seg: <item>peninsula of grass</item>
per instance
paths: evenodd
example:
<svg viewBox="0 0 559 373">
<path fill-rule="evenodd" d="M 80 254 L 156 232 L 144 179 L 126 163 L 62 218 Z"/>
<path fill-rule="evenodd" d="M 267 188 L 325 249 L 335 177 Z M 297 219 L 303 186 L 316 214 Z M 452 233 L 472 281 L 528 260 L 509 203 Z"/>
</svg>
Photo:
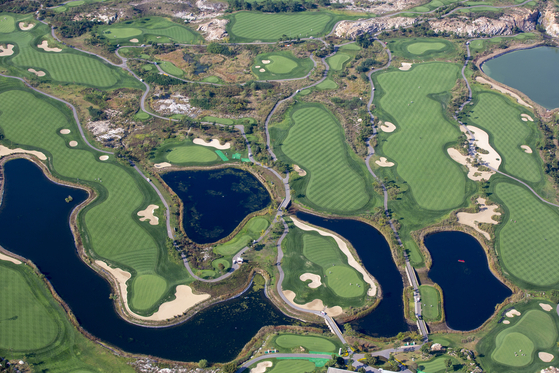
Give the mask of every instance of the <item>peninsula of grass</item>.
<svg viewBox="0 0 559 373">
<path fill-rule="evenodd" d="M 438 289 L 433 286 L 427 285 L 421 285 L 419 288 L 420 292 L 422 309 L 422 314 L 425 321 L 440 321 L 442 313 L 441 310 L 441 296 Z"/>
<path fill-rule="evenodd" d="M 277 52 L 273 52 L 261 54 L 256 57 L 253 63 L 252 70 L 259 80 L 275 80 L 301 78 L 305 76 L 311 71 L 314 66 L 313 61 L 309 58 L 297 58 L 289 51 L 279 51 Z"/>
<path fill-rule="evenodd" d="M 271 132 L 274 150 L 279 158 L 290 164 L 295 164 L 301 167 L 307 172 L 307 176 L 293 180 L 292 187 L 297 191 L 296 198 L 304 204 L 318 209 L 341 213 L 347 213 L 361 209 L 375 202 L 371 196 L 374 192 L 368 188 L 372 185 L 369 172 L 365 172 L 363 162 L 359 161 L 347 146 L 342 129 L 337 119 L 321 104 L 304 103 L 296 105 L 290 109 L 282 123 L 273 125 Z"/>
<path fill-rule="evenodd" d="M 452 42 L 439 38 L 399 38 L 388 41 L 388 45 L 394 56 L 396 56 L 411 60 L 426 60 L 454 56 L 458 51 L 456 46 Z"/>
<path fill-rule="evenodd" d="M 168 162 L 174 165 L 181 166 L 205 166 L 222 163 L 221 159 L 218 155 L 213 147 L 209 147 L 193 144 L 190 139 L 186 139 L 186 140 L 179 142 L 174 141 L 163 145 L 161 147 L 154 151 L 149 160 L 153 163 L 157 164 L 158 163 Z M 221 151 L 231 154 L 235 152 L 231 149 Z"/>
<path fill-rule="evenodd" d="M 379 118 L 394 123 L 399 130 L 390 134 L 380 133 L 380 140 L 383 149 L 378 152 L 397 164 L 383 172 L 397 173 L 407 184 L 410 190 L 406 191 L 406 195 L 412 195 L 419 207 L 429 210 L 447 210 L 461 205 L 464 201 L 466 189 L 466 177 L 460 165 L 451 159 L 446 152 L 447 144 L 457 141 L 461 133 L 456 124 L 452 123 L 444 113 L 442 105 L 448 100 L 449 94 L 459 76 L 459 65 L 446 63 L 429 63 L 417 65 L 410 71 L 391 70 L 375 77 L 375 86 L 379 86 L 375 95 L 375 102 Z M 395 181 L 395 175 L 391 175 L 391 179 Z"/>
<path fill-rule="evenodd" d="M 339 52 L 335 54 L 335 55 L 328 58 L 326 60 L 331 69 L 337 71 L 342 70 L 344 63 L 350 60 L 351 57 L 347 54 L 340 52 Z"/>
<path fill-rule="evenodd" d="M 559 283 L 559 274 L 556 270 L 559 265 L 559 258 L 556 251 L 556 244 L 559 239 L 559 232 L 556 228 L 559 224 L 559 215 L 556 209 L 543 203 L 531 192 L 524 187 L 515 185 L 508 182 L 499 182 L 493 190 L 497 197 L 497 202 L 502 205 L 506 212 L 503 222 L 497 233 L 497 248 L 502 268 L 513 277 L 514 281 L 524 288 L 546 289 L 550 287 L 557 287 Z"/>
<path fill-rule="evenodd" d="M 158 64 L 160 65 L 162 70 L 171 75 L 180 77 L 184 74 L 183 70 L 177 67 L 172 63 L 167 61 L 163 61 Z"/>
<path fill-rule="evenodd" d="M 296 294 L 295 303 L 304 304 L 320 298 L 327 307 L 339 306 L 343 308 L 351 307 L 362 307 L 365 303 L 366 292 L 369 286 L 365 283 L 361 274 L 347 264 L 347 258 L 340 250 L 333 238 L 321 236 L 316 232 L 305 232 L 293 226 L 286 238 L 282 243 L 284 254 L 282 265 L 285 272 L 285 276 L 282 286 L 283 290 L 290 290 Z M 300 276 L 306 273 L 314 274 L 320 276 L 321 286 L 314 288 L 309 287 L 310 281 L 301 281 Z"/>
<path fill-rule="evenodd" d="M 251 219 L 246 224 L 233 239 L 223 244 L 217 245 L 214 249 L 215 253 L 225 256 L 232 256 L 245 247 L 250 244 L 253 240 L 258 239 L 269 226 L 269 221 L 263 217 L 255 217 Z"/>
<path fill-rule="evenodd" d="M 326 354 L 337 353 L 342 346 L 338 339 L 307 335 L 285 334 L 282 333 L 275 336 L 272 340 L 272 344 L 282 353 L 289 353 L 293 351 L 300 352 L 300 347 L 302 347 L 310 353 L 328 353 Z"/>
<path fill-rule="evenodd" d="M 337 83 L 332 80 L 328 78 L 316 86 L 317 89 L 322 90 L 326 90 L 337 89 L 338 87 Z"/>
<path fill-rule="evenodd" d="M 44 152 L 49 158 L 46 163 L 54 176 L 60 179 L 78 182 L 95 190 L 97 198 L 79 212 L 78 217 L 79 233 L 87 254 L 94 260 L 101 260 L 131 273 L 132 279 L 128 284 L 129 304 L 132 310 L 147 316 L 159 308 L 159 304 L 173 296 L 176 285 L 188 283 L 191 279 L 182 264 L 170 262 L 165 242 L 167 235 L 164 219 L 156 226 L 140 221 L 136 213 L 151 204 L 161 205 L 160 199 L 145 177 L 128 166 L 124 166 L 114 161 L 99 161 L 100 153 L 86 146 L 74 121 L 72 112 L 63 104 L 27 89 L 20 82 L 13 79 L 0 78 L 0 104 L 2 111 L 0 118 L 0 127 L 5 137 L 4 144 L 10 147 L 26 147 Z M 165 290 L 157 289 L 160 298 L 156 299 L 147 281 L 134 281 L 142 275 L 151 275 L 153 279 L 165 283 Z M 70 129 L 72 133 L 64 135 L 60 134 L 60 129 Z M 76 141 L 78 145 L 72 148 L 68 145 L 70 141 Z M 31 109 L 22 111 L 22 107 Z M 135 306 L 140 303 L 141 309 Z"/>
<path fill-rule="evenodd" d="M 2 294 L 2 301 L 0 305 L 0 320 L 2 320 L 2 333 L 0 333 L 0 356 L 12 360 L 22 359 L 34 366 L 48 367 L 48 371 L 53 373 L 75 371 L 134 372 L 133 368 L 127 364 L 126 359 L 118 357 L 110 351 L 87 339 L 71 324 L 64 310 L 53 297 L 43 282 L 33 271 L 30 266 L 23 264 L 17 265 L 7 261 L 0 260 L 0 290 Z"/>
<path fill-rule="evenodd" d="M 524 109 L 519 105 L 512 102 L 509 98 L 497 93 L 488 91 L 482 91 L 475 96 L 475 105 L 465 119 L 466 124 L 472 125 L 481 128 L 490 134 L 490 143 L 501 157 L 501 162 L 500 170 L 528 182 L 535 183 L 543 179 L 543 172 L 539 155 L 536 151 L 531 154 L 526 153 L 520 146 L 527 145 L 535 150 L 536 141 L 540 138 L 535 123 L 522 121 L 521 114 L 534 115 Z M 501 125 L 506 122 L 506 126 Z"/>
<path fill-rule="evenodd" d="M 198 33 L 182 24 L 175 23 L 163 17 L 153 16 L 120 22 L 115 24 L 99 26 L 98 34 L 113 44 L 132 44 L 136 45 L 149 42 L 166 43 L 172 42 L 177 43 L 197 43 L 203 40 Z M 136 43 L 130 42 L 131 39 L 138 39 Z"/>
</svg>

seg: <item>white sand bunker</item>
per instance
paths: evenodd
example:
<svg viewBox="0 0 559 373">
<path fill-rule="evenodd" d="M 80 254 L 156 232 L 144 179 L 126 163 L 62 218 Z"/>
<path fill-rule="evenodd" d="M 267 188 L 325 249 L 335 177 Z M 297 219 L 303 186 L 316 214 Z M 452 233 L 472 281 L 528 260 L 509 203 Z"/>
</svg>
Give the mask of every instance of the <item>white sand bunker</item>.
<svg viewBox="0 0 559 373">
<path fill-rule="evenodd" d="M 529 146 L 525 145 L 521 145 L 521 147 L 526 153 L 531 154 L 533 152 L 531 148 Z"/>
<path fill-rule="evenodd" d="M 375 282 L 372 277 L 357 261 L 353 256 L 350 251 L 346 243 L 338 236 L 319 229 L 315 228 L 300 221 L 293 217 L 291 219 L 296 227 L 302 230 L 307 231 L 316 231 L 321 235 L 327 237 L 332 237 L 336 242 L 338 246 L 342 252 L 346 256 L 348 260 L 348 264 L 362 274 L 364 281 L 370 285 L 370 287 L 367 293 L 370 297 L 376 295 L 377 291 L 377 287 Z"/>
<path fill-rule="evenodd" d="M 387 158 L 383 157 L 381 157 L 380 160 L 375 161 L 376 164 L 382 167 L 391 167 L 395 165 L 395 163 L 391 162 L 388 161 Z"/>
<path fill-rule="evenodd" d="M 38 71 L 32 68 L 29 68 L 28 71 L 29 72 L 33 73 L 39 77 L 45 76 L 47 74 L 43 71 Z"/>
<path fill-rule="evenodd" d="M 521 316 L 521 313 L 515 309 L 509 311 L 504 315 L 507 317 L 511 318 L 517 316 Z"/>
<path fill-rule="evenodd" d="M 36 25 L 33 23 L 18 22 L 20 23 L 18 25 L 21 30 L 26 31 L 27 31 L 33 28 Z"/>
<path fill-rule="evenodd" d="M 273 363 L 269 361 L 266 361 L 258 363 L 256 367 L 251 369 L 250 372 L 253 373 L 263 373 L 269 368 L 273 366 Z"/>
<path fill-rule="evenodd" d="M 543 362 L 550 362 L 554 359 L 554 355 L 549 353 L 544 352 L 540 352 L 539 351 L 538 356 Z"/>
<path fill-rule="evenodd" d="M 506 325 L 510 324 L 510 321 L 509 320 L 505 320 L 504 319 L 503 324 L 508 324 Z"/>
<path fill-rule="evenodd" d="M 263 68 L 259 69 L 259 72 L 263 72 L 267 71 Z"/>
<path fill-rule="evenodd" d="M 63 129 L 59 131 L 61 132 L 59 133 L 64 134 L 68 134 L 72 132 L 68 129 Z"/>
<path fill-rule="evenodd" d="M 4 146 L 0 145 L 0 158 L 1 158 L 8 155 L 15 154 L 30 154 L 35 156 L 41 160 L 46 160 L 47 158 L 42 152 L 36 151 L 25 150 L 20 148 L 12 149 L 10 149 Z"/>
<path fill-rule="evenodd" d="M 516 99 L 518 103 L 529 108 L 533 107 L 527 103 L 522 99 L 521 100 L 520 96 L 513 92 L 507 89 L 502 87 L 495 84 L 482 77 L 478 77 L 477 76 L 476 81 L 483 84 L 487 84 L 491 86 L 491 88 L 496 90 L 502 93 L 507 94 Z"/>
<path fill-rule="evenodd" d="M 293 167 L 294 171 L 298 173 L 299 176 L 306 176 L 307 174 L 308 173 L 297 165 L 293 165 Z"/>
<path fill-rule="evenodd" d="M 223 145 L 221 145 L 218 139 L 212 139 L 209 143 L 202 139 L 198 138 L 193 140 L 193 143 L 199 145 L 205 146 L 212 147 L 222 150 L 229 149 L 232 145 L 228 142 Z"/>
<path fill-rule="evenodd" d="M 261 67 L 260 65 L 254 67 L 257 68 L 257 69 Z"/>
<path fill-rule="evenodd" d="M 134 43 L 138 43 L 140 41 L 136 38 L 132 38 L 134 39 L 130 39 L 130 42 Z"/>
<path fill-rule="evenodd" d="M 153 205 L 150 205 L 144 210 L 138 212 L 137 215 L 141 217 L 139 221 L 144 221 L 149 220 L 150 224 L 153 225 L 157 225 L 159 221 L 158 217 L 154 216 L 154 211 L 160 207 L 156 205 L 151 204 Z"/>
<path fill-rule="evenodd" d="M 406 71 L 410 69 L 412 65 L 412 63 L 401 62 L 403 63 L 400 65 L 402 65 L 399 69 L 399 70 Z"/>
<path fill-rule="evenodd" d="M 12 44 L 7 44 L 7 46 L 5 47 L 1 45 L 0 46 L 0 57 L 9 56 L 10 56 L 14 54 L 13 47 L 14 49 L 14 45 Z"/>
<path fill-rule="evenodd" d="M 521 117 L 523 121 L 529 121 L 533 122 L 533 118 L 530 115 L 526 114 L 522 113 L 524 114 L 521 114 Z"/>
<path fill-rule="evenodd" d="M 155 168 L 160 168 L 171 167 L 172 165 L 171 163 L 167 162 L 164 162 L 155 164 L 154 165 Z"/>
<path fill-rule="evenodd" d="M 322 300 L 316 299 L 308 303 L 301 305 L 294 302 L 296 295 L 293 291 L 285 290 L 283 293 L 290 303 L 291 303 L 299 308 L 316 311 L 322 311 L 326 312 L 329 316 L 334 317 L 341 315 L 344 312 L 340 306 L 336 306 L 328 308 L 325 308 Z"/>
<path fill-rule="evenodd" d="M 393 123 L 389 122 L 384 122 L 380 127 L 380 129 L 384 132 L 390 133 L 394 131 L 395 131 L 396 127 Z"/>
<path fill-rule="evenodd" d="M 70 141 L 69 144 L 69 146 L 74 147 L 75 147 L 79 144 L 78 143 L 77 141 Z"/>
<path fill-rule="evenodd" d="M 109 158 L 109 156 L 107 155 L 103 155 L 99 157 L 99 160 L 104 161 L 108 160 Z"/>
<path fill-rule="evenodd" d="M 262 63 L 265 64 L 269 64 L 272 62 L 269 60 L 262 60 Z"/>
<path fill-rule="evenodd" d="M 457 213 L 458 222 L 465 225 L 469 226 L 473 228 L 477 231 L 482 234 L 489 240 L 491 239 L 489 233 L 486 232 L 480 229 L 478 225 L 480 223 L 499 224 L 498 221 L 493 220 L 493 216 L 496 215 L 500 216 L 502 214 L 495 211 L 498 207 L 498 205 L 493 205 L 487 206 L 485 199 L 480 197 L 476 200 L 480 206 L 480 209 L 478 213 L 471 213 L 461 212 Z"/>
<path fill-rule="evenodd" d="M 305 273 L 300 276 L 300 280 L 304 282 L 308 280 L 312 280 L 311 281 L 308 285 L 309 288 L 317 288 L 322 285 L 321 280 L 321 276 L 315 274 L 309 273 Z"/>
<path fill-rule="evenodd" d="M 539 303 L 540 307 L 544 310 L 548 312 L 552 310 L 554 308 L 551 305 L 543 303 Z"/>
<path fill-rule="evenodd" d="M 44 40 L 43 40 L 41 44 L 37 45 L 37 47 L 46 51 L 47 52 L 60 52 L 63 50 L 57 47 L 52 48 L 48 46 L 48 41 Z"/>
<path fill-rule="evenodd" d="M 176 316 L 180 316 L 186 311 L 195 305 L 209 298 L 210 294 L 193 294 L 192 290 L 189 286 L 183 285 L 179 285 L 177 286 L 175 295 L 176 299 L 162 304 L 159 308 L 159 310 L 152 315 L 147 317 L 138 315 L 131 311 L 128 304 L 127 289 L 126 282 L 131 278 L 131 274 L 121 269 L 109 267 L 105 262 L 96 259 L 95 263 L 111 275 L 117 281 L 120 291 L 123 304 L 128 313 L 138 319 L 143 320 L 160 321 L 170 319 Z"/>
<path fill-rule="evenodd" d="M 0 252 L 0 260 L 8 261 L 18 265 L 22 263 L 20 260 L 13 258 Z"/>
</svg>

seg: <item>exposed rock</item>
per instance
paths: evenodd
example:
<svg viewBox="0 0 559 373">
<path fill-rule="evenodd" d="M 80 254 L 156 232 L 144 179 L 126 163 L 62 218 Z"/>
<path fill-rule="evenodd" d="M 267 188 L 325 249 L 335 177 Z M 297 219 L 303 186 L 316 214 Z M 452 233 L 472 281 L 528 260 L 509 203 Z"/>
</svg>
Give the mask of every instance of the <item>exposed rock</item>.
<svg viewBox="0 0 559 373">
<path fill-rule="evenodd" d="M 543 369 L 542 368 L 541 373 L 559 373 L 559 368 L 558 368 L 551 366 L 549 368 Z"/>
<path fill-rule="evenodd" d="M 203 0 L 197 0 L 196 2 L 196 6 L 201 10 L 218 11 L 223 10 L 228 7 L 227 6 L 226 4 L 218 2 L 211 2 Z"/>
<path fill-rule="evenodd" d="M 380 17 L 378 18 L 373 18 L 364 20 L 352 21 L 343 21 L 339 23 L 335 30 L 335 34 L 339 37 L 344 37 L 353 39 L 360 35 L 368 33 L 374 33 L 395 27 L 395 28 L 411 26 L 418 20 L 416 18 L 402 17 L 386 18 L 388 17 Z"/>
<path fill-rule="evenodd" d="M 398 11 L 406 9 L 420 5 L 426 1 L 419 0 L 398 0 L 388 1 L 380 0 L 376 1 L 342 0 L 338 0 L 337 3 L 343 3 L 345 6 L 344 10 L 356 11 L 372 13 L 379 15 L 381 14 Z"/>
<path fill-rule="evenodd" d="M 226 26 L 229 21 L 228 19 L 214 19 L 202 24 L 196 30 L 205 33 L 205 40 L 220 40 L 226 37 L 228 37 L 228 33 L 226 31 Z"/>
<path fill-rule="evenodd" d="M 175 366 L 168 368 L 160 368 L 155 360 L 145 359 L 140 359 L 131 363 L 137 372 L 146 373 L 217 373 L 222 370 L 218 368 L 208 368 L 204 369 L 198 368 L 189 368 L 185 367 Z"/>
<path fill-rule="evenodd" d="M 549 6 L 545 11 L 542 16 L 541 23 L 544 28 L 549 35 L 553 37 L 559 37 L 559 23 L 557 18 L 559 15 L 553 11 L 553 6 Z"/>
<path fill-rule="evenodd" d="M 169 115 L 176 114 L 183 114 L 188 115 L 192 117 L 196 117 L 201 111 L 200 109 L 195 107 L 191 106 L 189 102 L 189 98 L 178 94 L 177 94 L 165 99 L 154 100 L 152 105 L 155 110 L 161 113 Z"/>
<path fill-rule="evenodd" d="M 482 17 L 472 20 L 467 17 L 448 18 L 437 20 L 429 21 L 431 29 L 436 32 L 453 32 L 459 35 L 471 37 L 482 35 L 494 36 L 497 35 L 511 35 L 515 33 L 515 27 L 525 32 L 532 31 L 535 29 L 539 15 L 539 11 L 522 8 L 517 8 L 510 13 L 502 16 L 498 19 L 493 19 Z"/>
</svg>

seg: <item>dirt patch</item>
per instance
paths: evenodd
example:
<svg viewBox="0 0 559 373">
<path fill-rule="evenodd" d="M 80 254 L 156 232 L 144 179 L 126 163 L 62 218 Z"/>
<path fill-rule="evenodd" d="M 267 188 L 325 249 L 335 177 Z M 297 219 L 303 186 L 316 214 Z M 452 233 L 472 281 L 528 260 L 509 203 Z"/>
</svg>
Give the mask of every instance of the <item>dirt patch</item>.
<svg viewBox="0 0 559 373">
<path fill-rule="evenodd" d="M 311 281 L 308 285 L 309 288 L 317 288 L 322 285 L 321 280 L 321 276 L 315 274 L 309 273 L 305 273 L 300 276 L 300 280 L 304 282 L 308 280 L 312 280 Z"/>
<path fill-rule="evenodd" d="M 544 352 L 540 352 L 539 351 L 538 356 L 543 362 L 550 362 L 554 359 L 554 355 L 549 353 Z"/>
<path fill-rule="evenodd" d="M 229 149 L 232 145 L 228 142 L 223 145 L 221 145 L 218 139 L 212 139 L 209 143 L 202 139 L 198 138 L 193 140 L 193 143 L 199 145 L 210 147 L 213 147 L 222 150 Z"/>
<path fill-rule="evenodd" d="M 102 155 L 104 156 L 100 156 L 99 159 L 99 160 L 104 161 L 108 160 L 109 158 L 109 156 L 107 155 Z"/>
<path fill-rule="evenodd" d="M 266 361 L 258 363 L 256 367 L 250 370 L 251 373 L 263 373 L 265 372 L 267 368 L 269 368 L 273 366 L 273 363 L 269 361 Z"/>
<path fill-rule="evenodd" d="M 357 261 L 353 256 L 350 251 L 346 243 L 342 239 L 335 235 L 308 225 L 300 221 L 293 217 L 291 218 L 296 227 L 302 230 L 307 231 L 316 231 L 321 235 L 327 237 L 332 237 L 336 242 L 338 246 L 342 252 L 346 256 L 348 260 L 348 264 L 362 274 L 364 281 L 370 285 L 370 287 L 367 293 L 370 297 L 376 295 L 377 291 L 377 287 L 375 282 L 372 276 L 368 273 L 365 270 Z"/>
<path fill-rule="evenodd" d="M 383 157 L 381 157 L 380 160 L 375 161 L 376 164 L 382 167 L 391 167 L 395 165 L 395 163 L 391 162 L 388 161 L 387 158 Z"/>
<path fill-rule="evenodd" d="M 322 311 L 326 312 L 329 316 L 334 317 L 341 315 L 344 312 L 340 306 L 336 306 L 328 308 L 325 307 L 322 300 L 316 299 L 308 303 L 301 305 L 294 302 L 296 295 L 293 291 L 287 290 L 283 291 L 283 293 L 289 302 L 300 308 L 308 310 L 317 311 Z"/>
<path fill-rule="evenodd" d="M 293 167 L 294 171 L 298 173 L 299 176 L 306 176 L 307 174 L 308 173 L 297 165 L 293 165 Z"/>
<path fill-rule="evenodd" d="M 539 303 L 540 306 L 543 310 L 548 312 L 552 310 L 554 308 L 551 305 L 543 303 Z"/>
<path fill-rule="evenodd" d="M 516 99 L 518 103 L 529 108 L 533 108 L 532 106 L 527 103 L 517 94 L 507 89 L 493 83 L 482 77 L 478 77 L 477 76 L 476 81 L 483 84 L 487 84 L 491 86 L 491 88 L 496 90 L 502 93 L 507 94 Z"/>
<path fill-rule="evenodd" d="M 33 73 L 39 77 L 45 76 L 47 74 L 43 71 L 38 71 L 32 68 L 29 68 L 28 71 L 29 72 Z"/>
<path fill-rule="evenodd" d="M 13 55 L 14 54 L 13 47 L 14 49 L 14 45 L 10 44 L 6 44 L 8 45 L 5 47 L 1 45 L 0 46 L 0 57 L 9 56 Z"/>
<path fill-rule="evenodd" d="M 533 118 L 527 114 L 523 114 L 525 113 L 521 114 L 521 117 L 523 121 L 529 121 L 533 122 Z"/>
<path fill-rule="evenodd" d="M 402 62 L 401 65 L 402 65 L 399 69 L 399 70 L 406 71 L 410 70 L 411 66 L 412 68 L 412 63 L 410 63 Z"/>
<path fill-rule="evenodd" d="M 471 227 L 477 231 L 482 234 L 489 240 L 491 239 L 490 234 L 484 231 L 479 228 L 479 223 L 498 224 L 500 222 L 493 220 L 492 216 L 496 215 L 500 216 L 501 214 L 495 211 L 498 207 L 498 205 L 493 205 L 487 206 L 485 199 L 480 197 L 476 200 L 480 206 L 480 211 L 477 213 L 472 213 L 460 212 L 457 214 L 458 222 Z"/>
<path fill-rule="evenodd" d="M 0 260 L 8 261 L 18 265 L 22 263 L 20 260 L 13 258 L 0 252 Z"/>
<path fill-rule="evenodd" d="M 158 217 L 154 216 L 154 211 L 160 207 L 156 205 L 151 204 L 153 205 L 150 205 L 144 210 L 138 212 L 137 215 L 141 217 L 139 221 L 144 221 L 149 220 L 151 226 L 152 225 L 158 225 L 159 219 Z"/>
<path fill-rule="evenodd" d="M 395 131 L 396 127 L 393 123 L 389 122 L 384 122 L 380 127 L 380 129 L 384 132 L 390 133 L 394 131 Z"/>
<path fill-rule="evenodd" d="M 47 52 L 60 52 L 63 50 L 57 47 L 52 48 L 48 46 L 48 41 L 44 40 L 43 40 L 41 44 L 37 45 L 37 47 L 46 51 Z"/>
<path fill-rule="evenodd" d="M 60 129 L 60 134 L 69 134 L 72 132 L 68 129 L 62 129 L 61 131 Z"/>
<path fill-rule="evenodd" d="M 517 316 L 521 316 L 521 314 L 518 310 L 514 309 L 507 312 L 506 312 L 505 316 L 511 318 Z"/>
<path fill-rule="evenodd" d="M 23 31 L 27 31 L 32 29 L 35 25 L 36 24 L 32 23 L 19 22 L 18 27 Z"/>
<path fill-rule="evenodd" d="M 138 43 L 140 41 L 136 38 L 132 38 L 134 39 L 130 39 L 130 42 L 134 43 Z"/>
<path fill-rule="evenodd" d="M 522 145 L 521 147 L 526 153 L 531 154 L 533 152 L 531 148 L 530 147 L 526 145 Z"/>
<path fill-rule="evenodd" d="M 155 164 L 154 165 L 155 168 L 160 168 L 171 167 L 172 165 L 171 163 L 167 162 L 164 162 Z"/>
<path fill-rule="evenodd" d="M 76 141 L 70 141 L 69 144 L 70 147 L 76 147 L 78 144 L 78 142 Z"/>
<path fill-rule="evenodd" d="M 12 149 L 10 149 L 2 145 L 0 145 L 0 158 L 1 158 L 8 155 L 15 154 L 30 154 L 35 156 L 41 160 L 46 160 L 47 158 L 42 152 L 36 151 L 25 150 L 20 148 Z"/>
</svg>

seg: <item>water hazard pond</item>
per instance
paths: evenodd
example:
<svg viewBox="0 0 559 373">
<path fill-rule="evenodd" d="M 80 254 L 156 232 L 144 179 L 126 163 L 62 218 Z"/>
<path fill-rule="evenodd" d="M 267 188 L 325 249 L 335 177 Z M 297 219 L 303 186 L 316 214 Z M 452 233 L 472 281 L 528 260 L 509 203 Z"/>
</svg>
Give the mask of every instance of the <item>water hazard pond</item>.
<svg viewBox="0 0 559 373">
<path fill-rule="evenodd" d="M 559 48 L 545 47 L 534 48 L 514 51 L 499 56 L 489 60 L 482 64 L 482 70 L 489 76 L 497 81 L 523 92 L 535 102 L 548 109 L 559 108 L 559 60 Z"/>
<path fill-rule="evenodd" d="M 0 211 L 0 245 L 9 250 L 33 261 L 52 283 L 57 292 L 70 307 L 84 329 L 100 339 L 129 352 L 156 356 L 177 361 L 196 361 L 203 359 L 213 362 L 225 362 L 233 359 L 262 326 L 294 324 L 299 322 L 283 315 L 263 294 L 263 290 L 250 290 L 238 298 L 215 305 L 197 314 L 187 322 L 174 327 L 160 328 L 147 328 L 129 324 L 118 316 L 109 297 L 111 290 L 109 284 L 81 261 L 77 254 L 68 221 L 72 209 L 86 198 L 87 194 L 83 191 L 55 184 L 48 180 L 37 166 L 26 160 L 18 159 L 5 163 L 5 189 Z M 64 201 L 69 194 L 75 199 L 69 204 Z"/>
<path fill-rule="evenodd" d="M 446 322 L 451 329 L 464 331 L 476 329 L 492 316 L 495 310 L 495 306 L 512 294 L 511 290 L 498 280 L 489 269 L 487 258 L 483 248 L 476 239 L 465 233 L 453 231 L 431 234 L 425 238 L 425 244 L 431 255 L 433 263 L 428 276 L 443 289 L 443 299 Z"/>
</svg>

